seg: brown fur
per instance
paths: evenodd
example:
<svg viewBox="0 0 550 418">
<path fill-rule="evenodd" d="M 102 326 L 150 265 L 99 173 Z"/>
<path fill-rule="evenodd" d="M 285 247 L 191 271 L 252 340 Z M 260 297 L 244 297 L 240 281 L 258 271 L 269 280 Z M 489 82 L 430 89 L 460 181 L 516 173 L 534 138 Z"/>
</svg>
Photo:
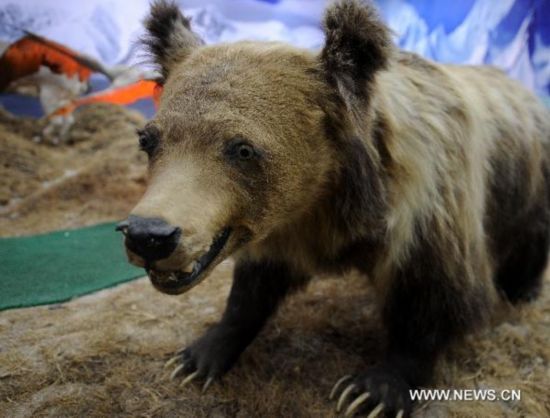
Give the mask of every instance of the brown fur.
<svg viewBox="0 0 550 418">
<path fill-rule="evenodd" d="M 328 10 L 325 20 L 326 44 L 319 55 L 280 44 L 247 42 L 200 47 L 186 20 L 165 2 L 156 4 L 148 24 L 151 48 L 167 77 L 161 107 L 151 125 L 160 132 L 160 144 L 151 157 L 151 180 L 147 193 L 132 213 L 144 217 L 159 217 L 183 230 L 180 246 L 169 258 L 155 262 L 155 270 L 180 270 L 207 250 L 214 236 L 225 226 L 232 226 L 232 235 L 217 262 L 232 254 L 237 259 L 236 284 L 243 274 L 248 282 L 264 266 L 274 278 L 278 270 L 299 278 L 355 268 L 369 276 L 376 288 L 389 336 L 386 360 L 411 387 L 428 381 L 434 359 L 451 340 L 485 321 L 496 300 L 498 286 L 511 280 L 500 268 L 507 265 L 508 272 L 523 262 L 534 266 L 523 291 L 526 297 L 539 280 L 548 250 L 548 141 L 550 134 L 548 112 L 530 93 L 495 69 L 439 65 L 393 48 L 388 33 L 371 8 L 354 1 L 342 1 Z M 259 152 L 254 162 L 229 162 L 221 153 L 236 138 L 246 138 Z M 379 379 L 398 382 L 385 365 L 358 380 L 356 385 L 367 388 Z M 525 230 L 524 243 L 536 237 L 541 244 L 529 249 L 511 241 L 518 230 Z M 166 14 L 179 24 L 166 31 L 156 30 L 165 19 Z M 233 327 L 244 319 L 225 315 L 221 326 Z M 208 337 L 197 346 L 209 346 L 220 337 Z M 525 255 L 509 266 L 514 253 Z M 248 292 L 235 285 L 234 290 L 241 296 Z M 396 399 L 395 408 L 408 409 Z"/>
</svg>

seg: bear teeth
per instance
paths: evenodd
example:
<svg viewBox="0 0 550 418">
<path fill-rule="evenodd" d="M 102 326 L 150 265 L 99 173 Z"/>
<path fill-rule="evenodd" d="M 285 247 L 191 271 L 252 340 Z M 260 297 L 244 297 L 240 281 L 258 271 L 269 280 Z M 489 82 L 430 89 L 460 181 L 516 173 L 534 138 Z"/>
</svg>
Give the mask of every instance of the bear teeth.
<svg viewBox="0 0 550 418">
<path fill-rule="evenodd" d="M 188 264 L 183 270 L 183 272 L 187 273 L 191 273 L 193 271 L 194 265 L 196 263 L 192 262 Z"/>
</svg>

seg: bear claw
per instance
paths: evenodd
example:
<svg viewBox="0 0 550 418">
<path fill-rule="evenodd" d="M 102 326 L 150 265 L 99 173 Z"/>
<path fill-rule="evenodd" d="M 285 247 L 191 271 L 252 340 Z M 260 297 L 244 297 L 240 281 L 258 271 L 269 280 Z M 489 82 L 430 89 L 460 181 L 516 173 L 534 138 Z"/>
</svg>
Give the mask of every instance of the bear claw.
<svg viewBox="0 0 550 418">
<path fill-rule="evenodd" d="M 363 403 L 370 397 L 370 393 L 368 392 L 364 392 L 364 393 L 358 396 L 348 407 L 345 413 L 346 418 L 347 417 L 352 417 L 355 412 L 359 406 Z"/>
<path fill-rule="evenodd" d="M 174 380 L 180 373 L 183 369 L 184 368 L 184 364 L 180 364 L 174 369 L 170 375 L 170 380 Z"/>
<path fill-rule="evenodd" d="M 381 365 L 372 367 L 363 374 L 353 376 L 347 375 L 338 380 L 332 389 L 330 395 L 331 399 L 337 400 L 336 411 L 347 417 L 351 417 L 357 414 L 363 414 L 369 418 L 382 417 L 382 416 L 400 418 L 410 417 L 412 406 L 409 393 L 410 385 L 394 370 L 388 366 Z"/>
<path fill-rule="evenodd" d="M 329 396 L 329 400 L 332 400 L 336 394 L 338 389 L 341 384 L 348 380 L 352 379 L 352 375 L 345 375 L 345 376 L 338 380 L 333 387 L 331 391 Z"/>
<path fill-rule="evenodd" d="M 348 385 L 341 394 L 341 395 L 337 403 L 336 410 L 336 412 L 340 412 L 344 403 L 351 392 L 353 390 L 356 388 L 356 385 L 352 383 L 353 384 Z"/>
<path fill-rule="evenodd" d="M 209 377 L 204 384 L 202 388 L 201 392 L 203 395 L 212 383 L 214 380 L 214 378 L 213 377 Z"/>
<path fill-rule="evenodd" d="M 198 375 L 198 373 L 200 372 L 196 371 L 190 374 L 181 382 L 180 387 L 186 386 L 189 382 L 193 381 Z M 181 365 L 181 367 L 184 367 L 184 365 Z"/>
<path fill-rule="evenodd" d="M 171 358 L 165 363 L 163 368 L 166 369 L 168 368 L 180 360 L 180 356 L 175 356 Z"/>
<path fill-rule="evenodd" d="M 182 352 L 178 352 L 178 354 L 170 359 L 165 363 L 164 368 L 165 369 L 179 362 L 181 362 L 173 370 L 170 375 L 170 380 L 173 380 L 182 374 L 192 372 L 186 376 L 180 384 L 180 387 L 186 386 L 186 385 L 200 376 L 199 370 L 193 370 L 185 366 L 189 365 L 189 361 L 182 360 L 183 350 Z M 211 385 L 215 379 L 213 376 L 207 378 L 202 388 L 201 392 L 203 395 Z"/>
<path fill-rule="evenodd" d="M 368 418 L 374 418 L 379 416 L 382 412 L 384 408 L 384 404 L 383 403 L 379 403 L 369 414 L 367 417 Z"/>
</svg>

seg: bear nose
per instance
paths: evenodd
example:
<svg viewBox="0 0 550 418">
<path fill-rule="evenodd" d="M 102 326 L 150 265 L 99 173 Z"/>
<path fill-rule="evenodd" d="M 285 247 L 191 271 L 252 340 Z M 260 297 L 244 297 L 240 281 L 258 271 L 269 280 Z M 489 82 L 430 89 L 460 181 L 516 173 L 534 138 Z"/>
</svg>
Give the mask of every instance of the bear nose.
<svg viewBox="0 0 550 418">
<path fill-rule="evenodd" d="M 180 238 L 181 233 L 181 229 L 170 224 L 159 218 L 148 218 L 132 215 L 130 215 L 127 220 L 121 222 L 117 225 L 116 230 L 121 231 L 126 237 L 125 244 L 127 248 L 144 259 L 149 262 L 167 258 L 176 248 Z"/>
</svg>

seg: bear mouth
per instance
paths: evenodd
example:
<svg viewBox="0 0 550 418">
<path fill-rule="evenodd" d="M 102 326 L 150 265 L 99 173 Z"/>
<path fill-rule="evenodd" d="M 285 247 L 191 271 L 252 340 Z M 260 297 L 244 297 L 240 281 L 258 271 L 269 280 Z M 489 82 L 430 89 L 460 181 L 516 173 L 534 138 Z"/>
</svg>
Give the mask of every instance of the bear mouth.
<svg viewBox="0 0 550 418">
<path fill-rule="evenodd" d="M 229 227 L 223 230 L 213 240 L 208 251 L 201 256 L 195 261 L 191 272 L 181 271 L 162 271 L 146 268 L 147 273 L 154 287 L 158 290 L 166 294 L 177 295 L 187 291 L 202 281 L 217 263 L 213 263 L 218 257 L 227 244 L 231 231 Z"/>
</svg>

